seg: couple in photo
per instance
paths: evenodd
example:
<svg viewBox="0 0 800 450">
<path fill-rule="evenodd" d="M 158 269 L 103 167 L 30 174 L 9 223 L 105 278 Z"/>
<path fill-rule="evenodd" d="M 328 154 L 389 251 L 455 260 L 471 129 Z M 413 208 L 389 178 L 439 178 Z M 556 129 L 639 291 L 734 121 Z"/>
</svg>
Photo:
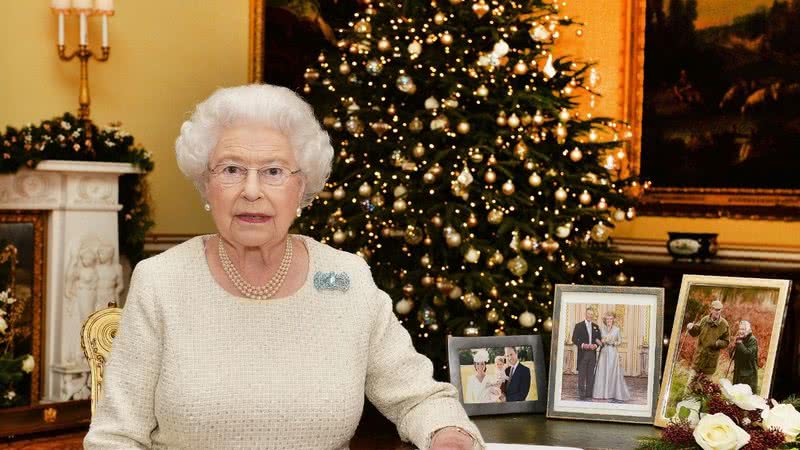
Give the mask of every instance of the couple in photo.
<svg viewBox="0 0 800 450">
<path fill-rule="evenodd" d="M 616 314 L 610 310 L 604 315 L 602 325 L 594 324 L 594 312 L 593 308 L 586 308 L 585 319 L 575 325 L 572 336 L 573 344 L 577 346 L 578 387 L 578 396 L 580 401 L 591 401 L 595 399 L 621 403 L 630 400 L 630 393 L 624 377 L 624 372 L 619 363 L 619 355 L 616 347 L 621 343 L 621 330 L 616 324 Z"/>
<path fill-rule="evenodd" d="M 475 372 L 468 381 L 465 396 L 465 403 L 489 403 L 523 401 L 528 397 L 531 381 L 531 374 L 529 368 L 520 363 L 516 349 L 512 347 L 504 347 L 504 356 L 497 355 L 494 362 L 495 368 L 493 376 L 487 375 L 487 365 L 489 361 L 489 352 L 485 349 L 479 349 L 473 353 L 473 362 Z"/>
</svg>

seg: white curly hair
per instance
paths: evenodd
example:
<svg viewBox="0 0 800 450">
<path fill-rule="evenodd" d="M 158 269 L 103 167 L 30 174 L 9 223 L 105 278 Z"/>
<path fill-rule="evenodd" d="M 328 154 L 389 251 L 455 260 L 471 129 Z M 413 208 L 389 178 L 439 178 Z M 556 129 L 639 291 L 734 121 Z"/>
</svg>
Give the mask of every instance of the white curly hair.
<svg viewBox="0 0 800 450">
<path fill-rule="evenodd" d="M 287 136 L 306 184 L 300 207 L 308 206 L 319 192 L 323 189 L 331 170 L 333 151 L 328 134 L 321 127 L 315 117 L 311 106 L 290 89 L 267 84 L 253 84 L 219 89 L 208 98 L 197 105 L 189 120 L 183 123 L 175 145 L 178 167 L 193 183 L 205 201 L 206 172 L 210 153 L 217 144 L 221 131 L 226 127 L 238 125 L 263 125 L 281 132 Z"/>
</svg>

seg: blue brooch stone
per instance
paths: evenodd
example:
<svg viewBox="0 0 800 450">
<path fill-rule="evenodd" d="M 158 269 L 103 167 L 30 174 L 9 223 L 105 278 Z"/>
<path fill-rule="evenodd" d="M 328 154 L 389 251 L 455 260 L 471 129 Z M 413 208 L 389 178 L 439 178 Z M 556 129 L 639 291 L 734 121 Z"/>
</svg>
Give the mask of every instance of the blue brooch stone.
<svg viewBox="0 0 800 450">
<path fill-rule="evenodd" d="M 345 292 L 350 288 L 350 279 L 347 273 L 325 272 L 316 272 L 314 276 L 314 285 L 317 290 L 337 290 Z"/>
</svg>

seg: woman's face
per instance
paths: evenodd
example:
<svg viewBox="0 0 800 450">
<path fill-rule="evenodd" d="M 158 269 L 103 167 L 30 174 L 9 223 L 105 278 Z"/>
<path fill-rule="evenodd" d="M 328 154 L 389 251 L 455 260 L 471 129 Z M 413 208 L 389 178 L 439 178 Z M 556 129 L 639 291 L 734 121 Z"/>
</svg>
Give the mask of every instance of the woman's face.
<svg viewBox="0 0 800 450">
<path fill-rule="evenodd" d="M 612 326 L 614 322 L 614 317 L 612 316 L 606 316 L 605 319 L 606 326 Z"/>
<path fill-rule="evenodd" d="M 280 166 L 293 172 L 299 168 L 287 136 L 274 129 L 257 126 L 233 126 L 223 130 L 218 143 L 210 154 L 208 167 L 216 171 L 231 164 L 250 169 L 242 181 L 235 184 L 224 182 L 221 176 L 207 172 L 206 195 L 217 230 L 223 238 L 235 245 L 254 247 L 275 244 L 283 240 L 296 215 L 304 191 L 305 183 L 301 174 L 291 175 L 280 187 L 261 182 L 257 170 L 266 166 Z"/>
<path fill-rule="evenodd" d="M 480 363 L 475 363 L 476 373 L 480 374 L 484 374 L 486 371 L 486 363 L 484 362 L 478 362 Z"/>
</svg>

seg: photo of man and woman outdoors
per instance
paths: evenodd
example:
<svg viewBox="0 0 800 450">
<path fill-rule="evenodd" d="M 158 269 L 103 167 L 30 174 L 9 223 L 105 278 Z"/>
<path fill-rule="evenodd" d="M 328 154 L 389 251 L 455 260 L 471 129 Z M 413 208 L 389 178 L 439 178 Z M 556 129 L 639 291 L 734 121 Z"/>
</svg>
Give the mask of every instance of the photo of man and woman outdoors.
<svg viewBox="0 0 800 450">
<path fill-rule="evenodd" d="M 675 322 L 665 376 L 666 389 L 662 387 L 660 418 L 662 422 L 678 414 L 679 403 L 689 399 L 688 386 L 698 374 L 703 374 L 715 382 L 725 379 L 734 384 L 744 384 L 749 386 L 752 392 L 764 396 L 768 395 L 781 323 L 784 317 L 786 288 L 778 286 L 743 286 L 696 283 L 686 289 L 685 299 L 682 291 L 678 317 Z M 777 283 L 782 280 L 763 280 Z"/>
<path fill-rule="evenodd" d="M 531 401 L 538 400 L 532 346 L 509 346 L 507 347 L 498 347 L 463 349 L 458 351 L 461 380 L 462 396 L 464 404 L 475 403 L 497 403 Z"/>
</svg>

